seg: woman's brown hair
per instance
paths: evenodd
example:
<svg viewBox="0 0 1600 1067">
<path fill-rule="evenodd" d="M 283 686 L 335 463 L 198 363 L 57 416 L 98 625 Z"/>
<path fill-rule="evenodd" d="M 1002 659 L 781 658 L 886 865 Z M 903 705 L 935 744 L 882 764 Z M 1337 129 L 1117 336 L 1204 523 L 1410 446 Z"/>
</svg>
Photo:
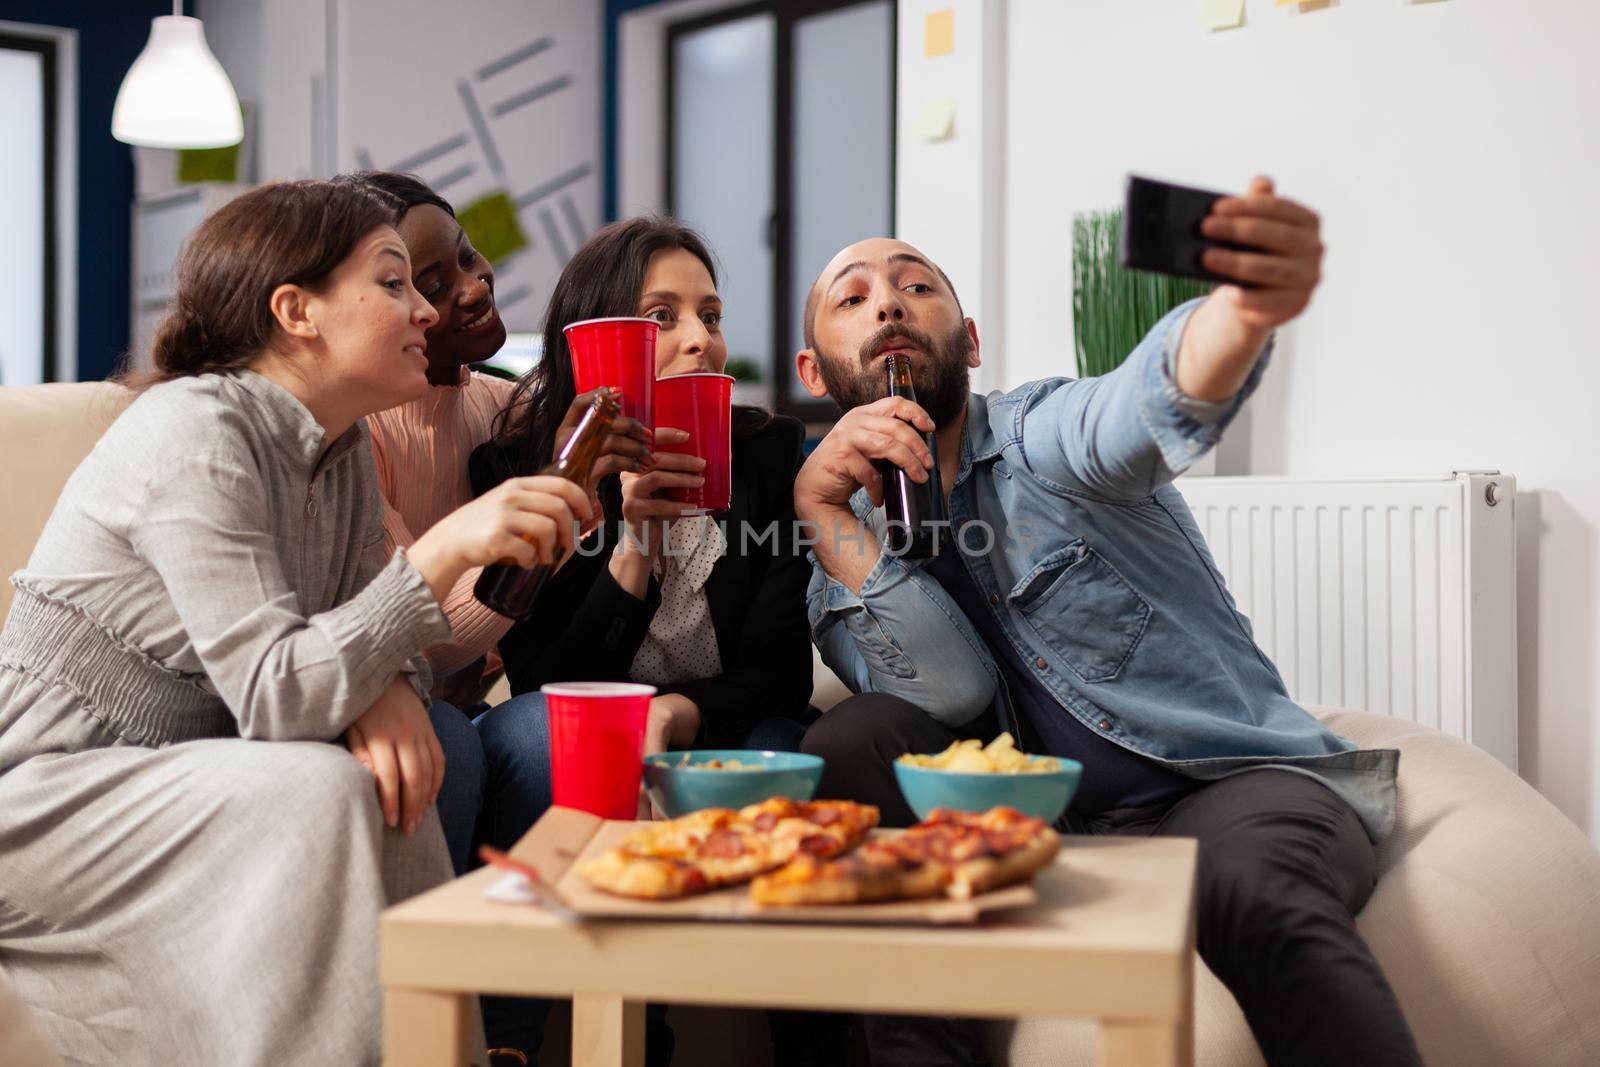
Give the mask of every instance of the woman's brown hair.
<svg viewBox="0 0 1600 1067">
<path fill-rule="evenodd" d="M 271 183 L 237 197 L 204 221 L 186 242 L 179 261 L 175 305 L 158 329 L 151 349 L 157 382 L 241 366 L 273 341 L 275 325 L 269 297 L 281 285 L 290 284 L 316 288 L 373 228 L 394 223 L 396 203 L 381 191 L 361 184 L 307 180 Z"/>
</svg>

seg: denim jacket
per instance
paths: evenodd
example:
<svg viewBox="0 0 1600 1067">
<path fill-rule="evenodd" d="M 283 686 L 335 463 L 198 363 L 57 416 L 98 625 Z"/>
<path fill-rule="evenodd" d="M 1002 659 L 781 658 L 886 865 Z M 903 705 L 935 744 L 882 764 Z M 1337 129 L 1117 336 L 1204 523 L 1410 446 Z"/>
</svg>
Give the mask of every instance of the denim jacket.
<svg viewBox="0 0 1600 1067">
<path fill-rule="evenodd" d="M 1171 368 L 1193 301 L 1164 316 L 1118 370 L 1094 379 L 1048 379 L 969 399 L 958 473 L 950 494 L 949 517 L 964 562 L 1007 637 L 1041 684 L 1086 728 L 1180 773 L 1204 781 L 1269 766 L 1313 774 L 1351 803 L 1375 841 L 1393 827 L 1398 751 L 1357 750 L 1292 701 L 1275 666 L 1254 641 L 1250 620 L 1237 609 L 1188 506 L 1170 482 L 1211 447 L 1257 385 L 1271 353 L 1264 354 L 1237 397 L 1219 404 L 1196 401 L 1177 390 Z M 990 708 L 1016 729 L 1003 682 L 985 642 L 921 561 L 900 559 L 885 551 L 856 593 L 824 574 L 814 557 L 807 607 L 814 640 L 827 664 L 856 692 L 881 692 L 907 699 L 949 727 L 964 724 Z M 854 512 L 881 542 L 886 524 L 863 490 L 851 500 Z"/>
</svg>

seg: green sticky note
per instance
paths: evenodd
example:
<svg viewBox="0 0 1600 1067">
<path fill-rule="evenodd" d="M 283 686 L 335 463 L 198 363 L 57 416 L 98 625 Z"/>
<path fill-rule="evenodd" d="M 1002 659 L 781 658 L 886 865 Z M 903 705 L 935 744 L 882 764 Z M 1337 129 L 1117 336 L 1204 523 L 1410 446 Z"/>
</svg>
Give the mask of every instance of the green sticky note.
<svg viewBox="0 0 1600 1067">
<path fill-rule="evenodd" d="M 498 263 L 511 254 L 529 245 L 530 241 L 518 222 L 515 205 L 505 190 L 498 190 L 473 202 L 460 210 L 456 217 L 476 250 L 492 263 Z"/>
<path fill-rule="evenodd" d="M 181 149 L 178 154 L 178 181 L 186 183 L 211 181 L 222 182 L 235 182 L 239 180 L 239 169 L 240 145 L 208 149 Z"/>
<path fill-rule="evenodd" d="M 930 142 L 949 140 L 953 135 L 956 110 L 956 101 L 952 98 L 939 98 L 925 103 L 913 125 L 913 135 L 921 141 Z"/>
<path fill-rule="evenodd" d="M 243 141 L 235 145 L 206 149 L 182 149 L 178 151 L 177 177 L 179 182 L 190 183 L 210 181 L 221 182 L 237 182 L 241 180 L 240 167 L 241 150 L 243 145 Z M 245 107 L 241 105 L 241 117 L 247 120 L 245 137 L 249 137 L 248 116 Z"/>
<path fill-rule="evenodd" d="M 1201 14 L 1201 25 L 1208 30 L 1219 30 L 1238 28 L 1244 21 L 1244 0 L 1205 0 Z"/>
</svg>

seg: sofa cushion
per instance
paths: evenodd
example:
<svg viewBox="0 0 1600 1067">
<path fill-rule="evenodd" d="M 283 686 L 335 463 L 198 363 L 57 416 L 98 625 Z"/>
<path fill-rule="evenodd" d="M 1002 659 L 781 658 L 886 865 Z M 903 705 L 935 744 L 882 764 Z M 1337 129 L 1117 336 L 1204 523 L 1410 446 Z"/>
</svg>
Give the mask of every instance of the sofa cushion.
<svg viewBox="0 0 1600 1067">
<path fill-rule="evenodd" d="M 1600 857 L 1591 841 L 1544 797 L 1484 751 L 1423 726 L 1363 712 L 1319 710 L 1321 717 L 1337 732 L 1366 746 L 1383 745 L 1401 748 L 1398 826 L 1380 850 L 1381 881 L 1358 923 L 1395 990 L 1428 1062 L 1463 1064 L 1600 1063 L 1600 1012 L 1595 1011 L 1600 982 Z"/>
<path fill-rule="evenodd" d="M 1594 1011 L 1595 990 L 1600 989 L 1600 854 L 1581 831 L 1527 784 L 1485 752 L 1427 727 L 1367 712 L 1311 709 L 1336 732 L 1366 747 L 1400 748 L 1398 825 L 1380 849 L 1380 882 L 1357 922 L 1402 1005 L 1426 1062 L 1456 1065 L 1527 1065 L 1600 1063 L 1600 1014 Z M 1196 1065 L 1260 1065 L 1261 1058 L 1235 1001 L 1203 964 L 1196 967 Z M 1078 1020 L 1035 1019 L 996 1029 L 995 1041 L 1014 1067 L 1094 1063 L 1094 1029 Z"/>
<path fill-rule="evenodd" d="M 67 478 L 134 395 L 127 389 L 110 383 L 96 382 L 0 388 L 0 455 L 6 458 L 0 469 L 0 499 L 6 502 L 7 519 L 0 527 L 0 620 L 5 616 L 13 596 L 8 577 L 25 564 Z"/>
</svg>

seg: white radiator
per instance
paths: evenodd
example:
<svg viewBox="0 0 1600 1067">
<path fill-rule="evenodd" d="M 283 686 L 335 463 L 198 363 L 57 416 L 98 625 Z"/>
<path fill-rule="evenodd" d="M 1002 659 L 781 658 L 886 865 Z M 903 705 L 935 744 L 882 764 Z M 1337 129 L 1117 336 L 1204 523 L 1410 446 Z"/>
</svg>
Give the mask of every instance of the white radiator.
<svg viewBox="0 0 1600 1067">
<path fill-rule="evenodd" d="M 1241 610 L 1252 619 L 1257 640 L 1279 668 L 1290 692 L 1300 703 L 1358 708 L 1416 721 L 1480 746 L 1515 771 L 1517 759 L 1514 478 L 1492 472 L 1459 472 L 1450 478 L 1367 481 L 1318 481 L 1257 477 L 1188 477 L 1177 481 Z"/>
</svg>

